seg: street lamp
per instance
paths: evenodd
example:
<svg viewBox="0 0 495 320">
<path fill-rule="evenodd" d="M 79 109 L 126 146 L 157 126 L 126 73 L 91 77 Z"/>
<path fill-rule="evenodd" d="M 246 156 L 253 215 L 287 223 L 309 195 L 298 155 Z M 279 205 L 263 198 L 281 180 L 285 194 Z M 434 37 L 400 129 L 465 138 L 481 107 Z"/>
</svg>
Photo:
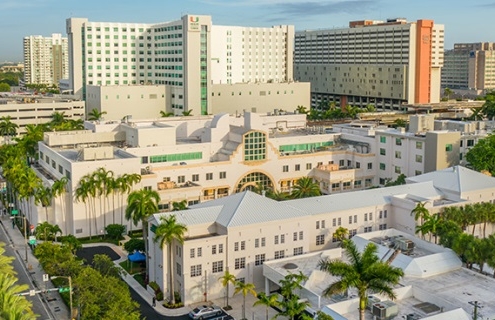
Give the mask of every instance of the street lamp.
<svg viewBox="0 0 495 320">
<path fill-rule="evenodd" d="M 70 304 L 70 320 L 74 319 L 73 318 L 72 301 L 72 283 L 71 276 L 52 276 L 51 279 L 63 278 L 67 278 L 69 282 L 69 286 Z M 63 291 L 58 291 L 61 292 L 65 292 Z"/>
</svg>

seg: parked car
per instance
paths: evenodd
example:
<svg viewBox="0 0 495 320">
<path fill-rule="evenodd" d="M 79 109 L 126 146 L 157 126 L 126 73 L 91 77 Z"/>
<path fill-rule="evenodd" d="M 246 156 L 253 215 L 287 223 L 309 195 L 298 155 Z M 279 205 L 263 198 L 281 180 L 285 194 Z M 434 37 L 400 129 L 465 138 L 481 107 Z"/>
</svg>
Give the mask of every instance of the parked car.
<svg viewBox="0 0 495 320">
<path fill-rule="evenodd" d="M 205 305 L 197 307 L 190 312 L 189 315 L 190 318 L 196 320 L 200 320 L 208 318 L 215 316 L 218 316 L 222 314 L 222 310 L 220 307 L 216 306 L 208 306 Z"/>
</svg>

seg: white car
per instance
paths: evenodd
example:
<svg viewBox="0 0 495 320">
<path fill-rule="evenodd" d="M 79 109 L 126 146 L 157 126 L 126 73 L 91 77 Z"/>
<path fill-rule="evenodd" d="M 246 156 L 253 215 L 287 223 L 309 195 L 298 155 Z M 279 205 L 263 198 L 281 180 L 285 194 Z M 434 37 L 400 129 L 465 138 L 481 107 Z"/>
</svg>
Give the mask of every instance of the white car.
<svg viewBox="0 0 495 320">
<path fill-rule="evenodd" d="M 197 307 L 190 312 L 189 315 L 190 318 L 196 320 L 200 320 L 208 318 L 215 316 L 219 316 L 222 314 L 222 310 L 220 307 L 216 306 L 208 306 L 205 305 Z"/>
</svg>

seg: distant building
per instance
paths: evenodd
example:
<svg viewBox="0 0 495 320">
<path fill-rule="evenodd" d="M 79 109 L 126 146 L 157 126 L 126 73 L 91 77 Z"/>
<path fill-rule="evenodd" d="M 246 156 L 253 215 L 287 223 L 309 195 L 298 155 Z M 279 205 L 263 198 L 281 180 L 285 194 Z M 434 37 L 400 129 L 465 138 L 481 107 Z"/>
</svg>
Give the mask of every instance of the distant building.
<svg viewBox="0 0 495 320">
<path fill-rule="evenodd" d="M 351 21 L 348 28 L 307 31 L 297 31 L 295 37 L 294 70 L 295 80 L 311 82 L 312 106 L 317 108 L 321 103 L 334 102 L 343 106 L 349 105 L 362 107 L 373 105 L 382 110 L 401 110 L 402 103 L 434 103 L 440 101 L 440 70 L 443 64 L 444 26 L 435 23 L 431 20 L 419 20 L 415 22 L 408 22 L 403 18 L 380 21 Z"/>
<path fill-rule="evenodd" d="M 453 90 L 459 90 L 458 95 L 467 94 L 476 94 L 481 93 L 487 90 L 495 89 L 495 73 L 492 71 L 495 67 L 495 43 L 489 42 L 481 42 L 479 43 L 460 43 L 454 44 L 454 49 L 445 51 L 444 56 L 444 65 L 442 69 L 442 79 L 441 83 L 443 88 L 447 87 Z"/>
<path fill-rule="evenodd" d="M 150 84 L 167 86 L 166 91 L 167 110 L 179 116 L 184 111 L 192 110 L 193 114 L 200 115 L 212 114 L 214 110 L 212 99 L 212 86 L 220 84 L 286 82 L 293 81 L 293 47 L 294 27 L 287 25 L 268 28 L 259 28 L 213 25 L 210 16 L 200 15 L 185 15 L 179 20 L 154 24 L 91 22 L 84 18 L 67 18 L 67 30 L 69 41 L 70 63 L 70 84 L 74 92 L 85 99 L 87 94 L 87 86 L 142 85 Z"/>
<path fill-rule="evenodd" d="M 57 85 L 61 79 L 66 79 L 69 77 L 68 58 L 68 40 L 60 34 L 52 34 L 52 37 L 32 36 L 25 37 L 23 42 L 24 54 L 24 80 L 25 84 L 34 84 Z"/>
</svg>

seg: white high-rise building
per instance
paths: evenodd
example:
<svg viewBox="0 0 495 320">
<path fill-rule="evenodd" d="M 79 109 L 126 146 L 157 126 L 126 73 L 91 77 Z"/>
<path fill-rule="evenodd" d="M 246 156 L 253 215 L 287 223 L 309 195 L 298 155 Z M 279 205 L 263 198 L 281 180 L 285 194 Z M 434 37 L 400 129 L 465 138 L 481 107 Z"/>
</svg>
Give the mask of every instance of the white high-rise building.
<svg viewBox="0 0 495 320">
<path fill-rule="evenodd" d="M 160 84 L 167 86 L 167 100 L 176 114 L 193 109 L 195 114 L 211 114 L 211 85 L 246 82 L 282 82 L 292 80 L 292 58 L 294 26 L 279 26 L 271 28 L 253 28 L 218 26 L 212 26 L 211 16 L 186 15 L 179 20 L 155 24 L 92 22 L 85 18 L 71 18 L 67 20 L 67 28 L 70 50 L 70 80 L 74 93 L 84 98 L 86 94 L 85 89 L 87 85 L 102 85 Z"/>
<path fill-rule="evenodd" d="M 59 80 L 69 78 L 68 59 L 68 40 L 60 34 L 52 34 L 52 37 L 32 36 L 25 37 L 23 42 L 24 58 L 24 80 L 26 84 L 44 84 L 49 85 L 58 84 Z"/>
</svg>

